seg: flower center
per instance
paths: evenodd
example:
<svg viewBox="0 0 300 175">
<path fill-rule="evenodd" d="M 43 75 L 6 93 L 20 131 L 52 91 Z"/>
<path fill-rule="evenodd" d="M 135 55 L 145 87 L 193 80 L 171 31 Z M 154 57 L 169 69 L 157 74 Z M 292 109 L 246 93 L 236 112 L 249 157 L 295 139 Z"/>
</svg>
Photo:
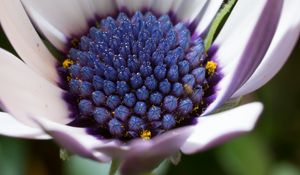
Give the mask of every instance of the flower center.
<svg viewBox="0 0 300 175">
<path fill-rule="evenodd" d="M 123 140 L 128 140 L 139 137 L 145 139 L 149 139 L 166 131 L 192 122 L 193 118 L 197 117 L 207 105 L 205 94 L 208 89 L 210 77 L 214 74 L 217 68 L 216 63 L 207 60 L 202 38 L 191 39 L 190 30 L 182 23 L 173 24 L 167 14 L 157 18 L 150 11 L 143 15 L 141 12 L 137 12 L 130 18 L 122 12 L 116 19 L 109 17 L 100 21 L 100 27 L 92 27 L 87 35 L 82 36 L 78 45 L 70 49 L 67 59 L 62 63 L 61 68 L 65 70 L 66 74 L 65 80 L 68 85 L 68 91 L 73 100 L 71 104 L 76 111 L 74 121 L 69 125 L 81 127 L 86 127 L 95 135 L 107 138 L 117 138 Z"/>
</svg>

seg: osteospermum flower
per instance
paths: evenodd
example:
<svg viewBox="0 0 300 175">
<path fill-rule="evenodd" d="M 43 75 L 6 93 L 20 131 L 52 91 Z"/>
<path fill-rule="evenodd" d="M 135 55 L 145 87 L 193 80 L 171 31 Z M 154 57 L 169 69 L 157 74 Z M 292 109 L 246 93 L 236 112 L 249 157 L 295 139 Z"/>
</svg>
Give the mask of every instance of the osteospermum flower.
<svg viewBox="0 0 300 175">
<path fill-rule="evenodd" d="M 199 152 L 252 129 L 262 109 L 262 105 L 256 102 L 218 113 L 213 113 L 229 100 L 242 96 L 259 88 L 275 75 L 288 57 L 298 38 L 300 27 L 300 19 L 297 11 L 300 4 L 299 0 L 280 0 L 238 1 L 215 40 L 214 35 L 225 13 L 217 15 L 223 1 L 172 0 L 168 1 L 148 0 L 111 1 L 107 0 L 82 1 L 54 0 L 50 1 L 28 0 L 1 0 L 0 13 L 1 26 L 17 53 L 23 61 L 4 50 L 0 50 L 0 105 L 5 112 L 0 114 L 0 134 L 14 137 L 36 139 L 53 139 L 62 147 L 73 153 L 102 162 L 108 162 L 113 159 L 120 161 L 121 174 L 137 174 L 153 169 L 158 163 L 180 151 L 186 154 Z M 53 46 L 61 53 L 54 57 L 48 49 Z M 50 46 L 47 48 L 39 34 L 43 35 Z M 231 7 L 225 5 L 222 9 Z"/>
</svg>

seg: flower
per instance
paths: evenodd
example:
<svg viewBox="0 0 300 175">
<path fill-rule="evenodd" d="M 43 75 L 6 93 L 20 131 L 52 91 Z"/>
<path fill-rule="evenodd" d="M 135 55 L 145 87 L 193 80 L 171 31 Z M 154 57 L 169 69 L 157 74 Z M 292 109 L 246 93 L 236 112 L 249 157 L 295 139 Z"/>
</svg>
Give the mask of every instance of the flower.
<svg viewBox="0 0 300 175">
<path fill-rule="evenodd" d="M 249 1 L 238 1 L 228 19 L 206 54 L 198 50 L 206 47 L 200 37 L 206 35 L 210 25 L 223 2 L 219 0 L 213 1 L 163 1 L 150 0 L 111 1 L 107 0 L 97 1 L 74 1 L 2 0 L 0 8 L 0 20 L 3 30 L 23 62 L 13 55 L 2 49 L 0 51 L 0 78 L 1 82 L 0 93 L 0 105 L 5 112 L 0 114 L 0 134 L 14 137 L 36 139 L 53 139 L 60 145 L 73 153 L 102 162 L 109 162 L 112 158 L 121 160 L 121 173 L 126 174 L 136 174 L 152 169 L 161 161 L 179 151 L 189 154 L 205 150 L 217 144 L 251 130 L 262 110 L 262 104 L 256 102 L 218 113 L 212 113 L 228 100 L 245 95 L 259 88 L 276 74 L 288 57 L 299 36 L 300 18 L 296 14 L 300 2 L 296 0 L 285 1 L 264 0 L 253 3 Z M 116 70 L 122 62 L 121 58 L 111 63 L 110 55 L 103 55 L 104 73 L 98 73 L 106 80 L 95 85 L 95 74 L 96 59 L 87 56 L 85 46 L 93 41 L 101 42 L 93 35 L 101 30 L 92 27 L 86 36 L 81 37 L 79 43 L 72 39 L 89 29 L 89 21 L 95 21 L 96 17 L 104 19 L 108 16 L 116 16 L 125 9 L 130 14 L 144 10 L 159 14 L 163 21 L 159 21 L 161 25 L 171 23 L 163 14 L 176 18 L 184 23 L 175 23 L 170 25 L 174 32 L 169 35 L 164 33 L 166 42 L 158 44 L 158 48 L 169 53 L 172 44 L 184 50 L 186 65 L 193 70 L 180 74 L 180 64 L 175 53 L 163 59 L 168 68 L 158 65 L 146 64 L 132 64 L 135 73 L 129 80 L 125 70 L 120 79 Z M 44 35 L 51 44 L 69 58 L 60 62 L 50 52 L 36 31 Z M 93 130 L 93 135 L 85 129 L 86 121 L 76 119 L 81 116 L 88 117 L 101 126 L 99 131 Z M 105 42 L 122 55 L 120 44 L 125 44 L 111 37 Z M 164 116 L 159 117 L 161 134 L 153 123 L 144 123 L 156 119 L 156 112 Z M 112 17 L 100 24 L 103 31 L 109 31 Z M 142 119 L 150 106 L 149 101 L 155 105 L 147 119 Z M 181 85 L 184 93 L 177 87 L 171 96 L 171 83 Z M 144 45 L 149 37 L 146 32 L 141 38 Z M 152 55 L 151 44 L 149 49 L 142 52 L 139 58 L 146 58 L 142 55 L 150 51 Z M 80 68 L 81 80 L 76 75 L 76 65 Z M 131 45 L 131 51 L 140 49 L 137 43 L 136 46 Z M 204 97 L 206 106 L 197 105 Z M 121 14 L 119 27 L 126 16 Z M 75 118 L 69 118 L 71 114 L 81 114 Z M 135 95 L 140 102 L 131 102 Z M 148 90 L 152 88 L 155 90 L 159 89 L 159 94 Z M 156 104 L 161 104 L 160 95 L 165 99 L 158 108 Z M 103 105 L 102 96 L 108 96 Z M 139 116 L 130 116 L 128 110 Z M 74 100 L 66 99 L 67 95 L 71 95 Z M 159 86 L 152 86 L 157 79 Z M 159 27 L 157 31 L 164 31 L 163 27 Z M 70 38 L 73 49 L 69 49 Z M 127 68 L 131 70 L 127 57 Z M 96 91 L 98 86 L 106 86 Z M 128 43 L 134 40 L 129 36 Z M 206 76 L 200 79 L 204 71 Z M 142 80 L 151 77 L 147 82 Z M 200 58 L 204 58 L 202 66 Z M 152 100 L 147 101 L 150 97 L 154 96 Z M 205 90 L 206 84 L 210 90 Z M 202 94 L 202 88 L 207 95 Z M 127 94 L 129 100 L 124 100 Z M 124 105 L 120 105 L 122 98 Z M 202 115 L 195 118 L 195 114 Z M 131 96 L 129 92 L 136 93 Z M 188 119 L 182 118 L 189 115 Z M 155 64 L 153 60 L 149 64 Z M 88 64 L 91 59 L 92 65 Z"/>
</svg>

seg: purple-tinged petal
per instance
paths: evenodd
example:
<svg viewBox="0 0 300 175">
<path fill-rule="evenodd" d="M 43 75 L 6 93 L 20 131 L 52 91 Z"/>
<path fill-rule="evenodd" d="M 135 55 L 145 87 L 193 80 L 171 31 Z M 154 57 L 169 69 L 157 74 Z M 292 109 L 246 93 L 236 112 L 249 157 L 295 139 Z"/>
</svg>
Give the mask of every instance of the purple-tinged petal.
<svg viewBox="0 0 300 175">
<path fill-rule="evenodd" d="M 30 139 L 36 139 L 41 140 L 50 139 L 51 137 L 45 133 L 42 129 L 38 128 L 31 127 L 24 124 L 18 121 L 12 116 L 7 113 L 0 112 L 0 121 L 1 125 L 0 130 L 0 135 L 2 135 L 12 137 Z"/>
<path fill-rule="evenodd" d="M 213 58 L 218 64 L 219 70 L 224 76 L 215 87 L 215 92 L 214 96 L 216 97 L 203 114 L 206 115 L 210 113 L 231 97 L 234 93 L 252 74 L 263 58 L 270 44 L 276 29 L 280 15 L 283 1 L 281 0 L 276 1 L 270 0 L 265 0 L 254 3 L 249 1 L 238 1 L 224 27 L 214 43 L 218 48 Z M 239 24 L 235 21 L 239 21 Z"/>
<path fill-rule="evenodd" d="M 194 131 L 191 136 L 187 139 L 186 143 L 181 147 L 181 151 L 186 154 L 192 154 L 196 152 L 204 151 L 216 145 L 250 131 L 254 128 L 255 124 L 259 117 L 261 113 L 263 108 L 262 104 L 258 102 L 247 104 L 224 112 L 215 114 L 208 116 L 199 117 L 197 125 L 193 126 L 195 127 Z"/>
<path fill-rule="evenodd" d="M 208 0 L 203 8 L 203 9 L 194 20 L 193 22 L 197 22 L 197 26 L 194 35 L 196 36 L 200 35 L 206 32 L 207 31 L 209 26 L 216 15 L 221 6 L 223 2 L 223 0 Z"/>
<path fill-rule="evenodd" d="M 83 128 L 77 128 L 53 122 L 42 117 L 38 118 L 39 117 L 36 117 L 32 119 L 48 134 L 61 146 L 66 149 L 72 153 L 88 158 L 102 162 L 108 162 L 112 159 L 99 151 L 94 151 L 94 147 L 108 146 L 112 145 L 110 143 L 106 143 L 98 139 L 97 138 L 86 133 L 86 130 Z"/>
<path fill-rule="evenodd" d="M 171 156 L 178 151 L 182 145 L 192 132 L 192 127 L 183 127 L 175 130 L 171 130 L 161 135 L 150 140 L 136 140 L 132 141 L 129 145 L 129 149 L 124 158 L 124 160 L 121 164 L 120 170 L 123 175 L 134 175 L 150 171 L 156 167 L 163 160 Z"/>
<path fill-rule="evenodd" d="M 6 35 L 16 51 L 21 58 L 34 70 L 49 80 L 53 82 L 57 82 L 59 78 L 55 67 L 57 63 L 55 59 L 48 50 L 39 36 L 32 25 L 20 1 L 18 0 L 2 0 L 0 8 L 0 22 L 3 29 Z"/>
<path fill-rule="evenodd" d="M 139 10 L 140 11 L 144 9 L 149 9 L 151 6 L 153 2 L 153 0 L 116 0 L 117 5 L 119 8 L 120 9 L 125 8 L 131 13 L 133 13 Z"/>
<path fill-rule="evenodd" d="M 298 13 L 300 5 L 300 1 L 296 0 L 292 0 L 288 1 L 284 1 L 282 14 L 281 15 L 277 29 L 270 46 L 263 60 L 250 78 L 234 95 L 234 97 L 240 96 L 251 92 L 259 88 L 271 79 L 281 68 L 288 58 L 292 51 L 299 37 L 300 29 L 300 16 Z"/>
<path fill-rule="evenodd" d="M 28 115 L 38 116 L 42 116 L 47 118 L 50 120 L 66 124 L 66 123 L 70 122 L 68 106 L 62 98 L 64 91 L 62 90 L 45 79 L 32 70 L 24 63 L 16 57 L 8 52 L 0 48 L 0 80 L 1 84 L 0 89 L 0 105 L 3 110 L 11 114 L 20 121 L 30 125 L 32 122 L 28 117 Z"/>
</svg>

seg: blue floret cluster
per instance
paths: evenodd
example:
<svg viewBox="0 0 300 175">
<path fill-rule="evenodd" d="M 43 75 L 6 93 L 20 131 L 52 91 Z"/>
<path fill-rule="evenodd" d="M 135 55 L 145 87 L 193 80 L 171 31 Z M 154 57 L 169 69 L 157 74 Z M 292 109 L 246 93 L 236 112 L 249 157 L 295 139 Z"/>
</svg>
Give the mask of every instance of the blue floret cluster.
<svg viewBox="0 0 300 175">
<path fill-rule="evenodd" d="M 97 135 L 107 138 L 117 138 L 123 140 L 128 140 L 139 137 L 152 137 L 163 133 L 168 130 L 178 127 L 192 121 L 194 117 L 200 115 L 206 104 L 204 96 L 207 85 L 207 74 L 205 66 L 207 59 L 202 38 L 192 39 L 189 29 L 182 23 L 173 24 L 167 14 L 158 18 L 150 12 L 145 13 L 137 12 L 129 18 L 125 13 L 120 13 L 117 18 L 108 17 L 101 20 L 98 27 L 91 27 L 87 35 L 82 36 L 77 46 L 69 50 L 68 56 L 61 68 L 65 69 L 68 92 L 76 102 L 72 107 L 78 111 L 71 125 L 76 125 L 84 120 L 88 127 Z"/>
</svg>

